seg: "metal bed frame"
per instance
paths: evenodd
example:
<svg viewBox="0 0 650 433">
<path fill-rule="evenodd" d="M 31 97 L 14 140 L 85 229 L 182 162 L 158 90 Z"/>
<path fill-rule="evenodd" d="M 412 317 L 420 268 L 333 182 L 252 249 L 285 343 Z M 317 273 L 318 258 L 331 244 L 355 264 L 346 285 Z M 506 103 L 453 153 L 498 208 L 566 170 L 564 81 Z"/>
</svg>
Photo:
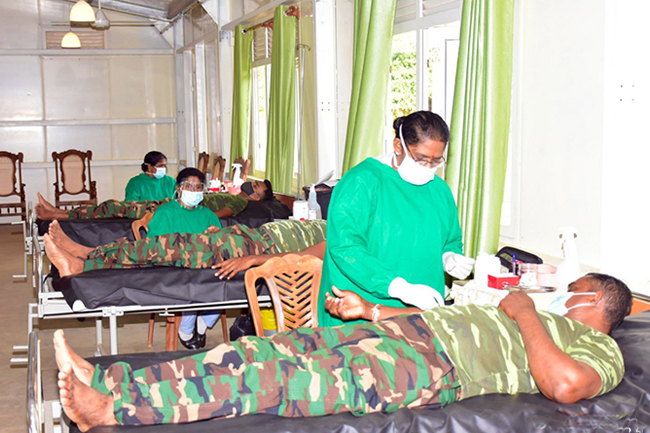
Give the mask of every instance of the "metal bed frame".
<svg viewBox="0 0 650 433">
<path fill-rule="evenodd" d="M 41 319 L 82 318 L 95 318 L 96 326 L 97 356 L 104 354 L 102 330 L 102 318 L 108 318 L 109 324 L 109 332 L 110 354 L 117 354 L 117 318 L 126 314 L 135 314 L 156 313 L 162 316 L 172 316 L 179 312 L 190 311 L 248 308 L 248 302 L 244 292 L 243 299 L 230 301 L 194 304 L 141 306 L 110 306 L 94 309 L 73 310 L 65 300 L 62 293 L 54 290 L 49 282 L 49 275 L 44 273 L 44 248 L 42 236 L 38 236 L 38 231 L 30 205 L 28 223 L 24 225 L 25 247 L 25 275 L 27 271 L 27 255 L 32 256 L 32 274 L 33 284 L 37 291 L 37 303 L 28 303 L 27 326 L 28 335 L 34 331 L 34 321 Z M 271 298 L 267 295 L 260 295 L 259 300 L 262 306 L 271 306 Z M 27 350 L 25 346 L 14 346 L 15 351 Z"/>
</svg>

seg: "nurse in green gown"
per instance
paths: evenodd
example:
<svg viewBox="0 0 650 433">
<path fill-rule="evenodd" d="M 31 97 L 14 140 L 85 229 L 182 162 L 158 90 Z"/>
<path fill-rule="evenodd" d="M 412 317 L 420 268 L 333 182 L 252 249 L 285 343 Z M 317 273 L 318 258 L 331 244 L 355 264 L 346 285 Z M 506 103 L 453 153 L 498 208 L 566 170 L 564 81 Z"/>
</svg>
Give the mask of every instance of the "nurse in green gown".
<svg viewBox="0 0 650 433">
<path fill-rule="evenodd" d="M 143 164 L 141 165 L 142 173 L 130 179 L 125 189 L 125 201 L 160 201 L 172 197 L 176 188 L 176 183 L 174 179 L 166 174 L 167 157 L 159 151 L 151 151 L 145 155 Z"/>
<path fill-rule="evenodd" d="M 447 184 L 434 174 L 445 162 L 443 155 L 449 138 L 449 130 L 442 117 L 427 111 L 420 111 L 394 121 L 395 136 L 392 153 L 375 158 L 368 158 L 347 172 L 334 189 L 328 215 L 327 242 L 318 307 L 319 326 L 335 326 L 343 323 L 340 319 L 329 314 L 325 308 L 325 294 L 331 291 L 332 286 L 357 293 L 373 303 L 397 307 L 411 306 L 426 309 L 442 304 L 445 289 L 444 272 L 461 279 L 467 277 L 472 270 L 473 260 L 462 255 L 462 237 L 456 204 Z"/>
</svg>

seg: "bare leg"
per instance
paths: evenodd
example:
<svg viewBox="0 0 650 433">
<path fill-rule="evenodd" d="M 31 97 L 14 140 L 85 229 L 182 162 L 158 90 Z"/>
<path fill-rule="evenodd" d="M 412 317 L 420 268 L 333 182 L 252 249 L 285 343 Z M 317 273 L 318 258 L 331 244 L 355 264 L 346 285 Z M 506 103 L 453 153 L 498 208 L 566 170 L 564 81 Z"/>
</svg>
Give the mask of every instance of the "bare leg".
<svg viewBox="0 0 650 433">
<path fill-rule="evenodd" d="M 63 211 L 58 209 L 52 210 L 46 208 L 39 203 L 35 207 L 35 212 L 38 219 L 45 220 L 65 220 L 69 219 L 68 212 Z"/>
<path fill-rule="evenodd" d="M 84 432 L 96 426 L 103 425 L 116 425 L 117 423 L 113 411 L 113 400 L 112 396 L 103 394 L 80 381 L 75 374 L 70 364 L 65 364 L 61 369 L 58 376 L 58 381 L 60 400 L 63 409 L 68 417 L 77 424 L 81 431 Z"/>
<path fill-rule="evenodd" d="M 59 370 L 63 370 L 64 366 L 69 365 L 71 366 L 74 373 L 83 384 L 90 386 L 95 369 L 95 367 L 72 350 L 69 346 L 62 330 L 55 331 L 53 340 L 54 344 L 56 361 Z"/>
<path fill-rule="evenodd" d="M 75 242 L 67 236 L 59 224 L 55 219 L 50 225 L 48 231 L 52 241 L 55 243 L 61 248 L 72 255 L 78 257 L 86 257 L 94 248 L 84 246 Z"/>
<path fill-rule="evenodd" d="M 62 277 L 77 274 L 83 272 L 83 260 L 77 257 L 72 256 L 72 255 L 56 245 L 52 240 L 48 233 L 43 236 L 46 253 L 51 262 L 55 265 Z"/>
</svg>

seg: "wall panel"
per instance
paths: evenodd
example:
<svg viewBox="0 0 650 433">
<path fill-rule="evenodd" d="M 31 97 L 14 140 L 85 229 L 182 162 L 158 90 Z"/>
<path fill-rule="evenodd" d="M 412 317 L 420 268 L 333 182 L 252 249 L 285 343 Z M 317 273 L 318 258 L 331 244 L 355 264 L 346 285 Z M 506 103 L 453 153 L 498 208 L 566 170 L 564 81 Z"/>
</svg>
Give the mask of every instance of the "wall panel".
<svg viewBox="0 0 650 433">
<path fill-rule="evenodd" d="M 43 118 L 43 106 L 41 80 L 41 63 L 39 58 L 35 56 L 3 56 L 0 60 L 0 120 L 37 120 Z"/>
</svg>

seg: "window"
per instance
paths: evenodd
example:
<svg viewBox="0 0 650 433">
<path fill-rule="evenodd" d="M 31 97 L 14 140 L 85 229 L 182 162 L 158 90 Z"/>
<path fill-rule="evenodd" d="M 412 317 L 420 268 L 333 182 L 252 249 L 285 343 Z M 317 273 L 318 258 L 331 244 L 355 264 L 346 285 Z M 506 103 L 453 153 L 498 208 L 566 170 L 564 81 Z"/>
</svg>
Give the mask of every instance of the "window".
<svg viewBox="0 0 650 433">
<path fill-rule="evenodd" d="M 409 29 L 418 24 L 429 23 L 422 20 L 404 21 L 404 17 L 398 13 L 396 32 L 393 38 L 388 110 L 386 115 L 385 150 L 390 152 L 394 135 L 392 124 L 395 117 L 404 116 L 419 110 L 429 110 L 440 115 L 449 123 L 451 119 L 456 67 L 459 45 L 460 22 L 456 21 L 398 33 L 398 29 L 403 28 Z M 412 9 L 415 5 L 409 5 L 404 11 Z"/>
<path fill-rule="evenodd" d="M 251 119 L 251 142 L 253 146 L 252 154 L 254 175 L 263 179 L 265 170 L 266 156 L 268 114 L 268 98 L 270 74 L 270 64 L 268 61 L 267 64 L 252 68 L 252 99 L 251 108 L 252 112 Z"/>
</svg>

